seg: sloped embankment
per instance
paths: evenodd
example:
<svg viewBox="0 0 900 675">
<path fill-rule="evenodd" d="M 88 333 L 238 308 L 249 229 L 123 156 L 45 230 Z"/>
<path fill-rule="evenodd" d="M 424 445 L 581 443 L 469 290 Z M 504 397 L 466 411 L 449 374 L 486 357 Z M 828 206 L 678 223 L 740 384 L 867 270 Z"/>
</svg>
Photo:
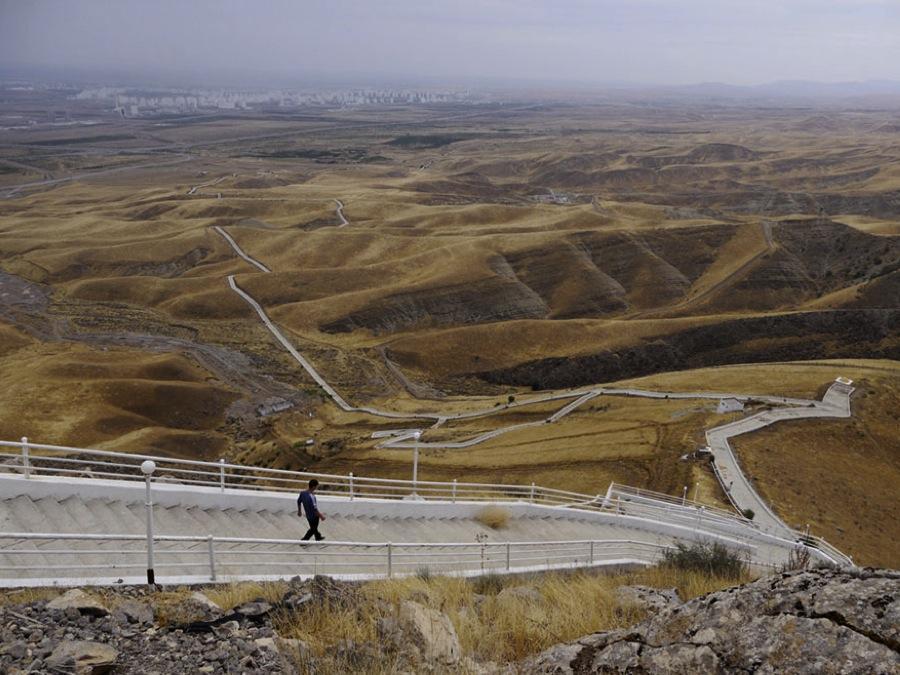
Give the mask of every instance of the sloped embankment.
<svg viewBox="0 0 900 675">
<path fill-rule="evenodd" d="M 865 309 L 797 313 L 736 319 L 696 327 L 662 336 L 653 341 L 636 343 L 626 347 L 579 356 L 538 359 L 505 369 L 476 373 L 490 383 L 531 387 L 535 389 L 563 388 L 635 377 L 659 372 L 738 363 L 753 363 L 831 358 L 900 358 L 900 309 Z"/>
</svg>

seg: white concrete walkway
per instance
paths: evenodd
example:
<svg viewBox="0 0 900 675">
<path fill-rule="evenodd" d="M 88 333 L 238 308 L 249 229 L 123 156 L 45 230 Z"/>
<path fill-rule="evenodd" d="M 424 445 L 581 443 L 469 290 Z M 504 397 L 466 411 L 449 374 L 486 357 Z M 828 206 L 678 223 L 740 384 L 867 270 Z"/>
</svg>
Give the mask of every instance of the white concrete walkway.
<svg viewBox="0 0 900 675">
<path fill-rule="evenodd" d="M 713 454 L 718 476 L 723 488 L 734 506 L 739 510 L 751 509 L 754 513 L 754 520 L 762 529 L 781 535 L 792 529 L 779 518 L 757 492 L 741 469 L 729 443 L 730 438 L 755 431 L 781 421 L 815 418 L 842 418 L 851 416 L 850 399 L 853 389 L 836 381 L 827 391 L 821 402 L 812 402 L 802 407 L 787 407 L 766 411 L 706 431 L 707 443 Z"/>
</svg>

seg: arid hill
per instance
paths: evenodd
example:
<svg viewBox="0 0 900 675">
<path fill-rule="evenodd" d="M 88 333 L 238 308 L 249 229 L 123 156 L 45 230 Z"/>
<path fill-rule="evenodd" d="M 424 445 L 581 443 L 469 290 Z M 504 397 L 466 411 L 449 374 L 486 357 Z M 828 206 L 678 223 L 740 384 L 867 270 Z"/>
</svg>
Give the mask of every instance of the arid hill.
<svg viewBox="0 0 900 675">
<path fill-rule="evenodd" d="M 5 170 L 0 181 L 0 377 L 0 426 L 3 437 L 264 462 L 274 466 L 407 476 L 407 454 L 380 448 L 371 434 L 411 423 L 338 411 L 321 389 L 263 326 L 258 315 L 228 282 L 248 293 L 328 382 L 351 403 L 411 412 L 498 407 L 498 414 L 429 429 L 430 437 L 457 441 L 513 424 L 540 422 L 555 411 L 548 406 L 506 411 L 503 405 L 532 391 L 664 375 L 686 389 L 772 393 L 790 371 L 796 396 L 810 397 L 836 375 L 887 383 L 900 356 L 900 152 L 889 131 L 897 116 L 891 112 L 728 107 L 522 104 L 506 106 L 434 106 L 337 110 L 298 119 L 245 112 L 157 124 L 151 118 L 101 118 L 89 130 L 44 128 L 0 133 Z M 707 468 L 677 460 L 697 447 L 713 413 L 698 404 L 591 403 L 568 419 L 489 439 L 472 452 L 442 452 L 422 458 L 425 475 L 545 483 L 596 493 L 611 479 L 677 493 L 692 482 L 714 503 L 723 500 Z M 733 382 L 735 371 L 754 374 Z"/>
</svg>

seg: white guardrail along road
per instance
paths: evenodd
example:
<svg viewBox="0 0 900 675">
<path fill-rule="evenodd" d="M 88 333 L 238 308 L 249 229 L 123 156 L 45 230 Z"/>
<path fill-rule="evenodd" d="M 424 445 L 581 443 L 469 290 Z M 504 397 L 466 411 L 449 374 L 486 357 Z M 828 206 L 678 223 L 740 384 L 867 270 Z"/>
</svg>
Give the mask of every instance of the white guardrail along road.
<svg viewBox="0 0 900 675">
<path fill-rule="evenodd" d="M 739 552 L 758 568 L 782 565 L 794 549 L 806 546 L 814 559 L 842 565 L 852 564 L 849 558 L 820 540 L 795 532 L 769 532 L 739 514 L 666 495 L 612 484 L 603 495 L 588 495 L 538 486 L 399 480 L 287 471 L 219 462 L 206 462 L 21 442 L 0 442 L 0 463 L 0 585 L 139 582 L 145 569 L 153 568 L 157 580 L 169 582 L 278 578 L 320 573 L 356 578 L 413 573 L 420 569 L 458 574 L 581 566 L 651 564 L 678 542 L 717 541 Z M 322 528 L 330 541 L 300 543 L 307 525 L 296 513 L 296 495 L 312 477 L 319 480 L 320 507 L 329 517 Z M 510 516 L 506 528 L 494 531 L 479 522 L 478 513 L 488 503 L 502 504 Z M 149 510 L 141 462 L 154 462 Z M 155 554 L 152 565 L 146 559 L 150 547 Z M 151 530 L 153 546 L 148 546 L 147 529 Z"/>
</svg>

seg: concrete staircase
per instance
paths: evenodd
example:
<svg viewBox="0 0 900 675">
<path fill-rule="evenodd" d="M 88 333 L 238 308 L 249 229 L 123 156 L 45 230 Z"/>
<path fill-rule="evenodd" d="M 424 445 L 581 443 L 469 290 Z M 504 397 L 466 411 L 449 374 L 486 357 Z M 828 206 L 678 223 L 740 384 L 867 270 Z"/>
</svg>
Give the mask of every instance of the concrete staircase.
<svg viewBox="0 0 900 675">
<path fill-rule="evenodd" d="M 142 481 L 48 475 L 26 475 L 0 472 L 0 586 L 30 585 L 142 583 L 152 566 L 158 580 L 168 583 L 198 583 L 213 580 L 281 578 L 319 574 L 355 577 L 412 573 L 426 566 L 432 572 L 474 573 L 569 566 L 649 564 L 660 558 L 663 548 L 681 542 L 717 540 L 744 555 L 752 564 L 767 567 L 783 564 L 797 543 L 757 530 L 738 519 L 644 496 L 628 495 L 585 502 L 588 506 L 532 504 L 527 498 L 499 502 L 509 518 L 504 528 L 493 529 L 479 522 L 483 501 L 366 498 L 337 493 L 321 494 L 318 505 L 328 518 L 321 526 L 326 542 L 300 542 L 308 526 L 297 514 L 296 495 L 291 492 L 179 483 L 161 479 L 153 482 L 154 560 L 151 566 L 147 554 L 145 487 Z"/>
<path fill-rule="evenodd" d="M 522 516 L 511 518 L 506 527 L 496 530 L 485 526 L 472 517 L 357 515 L 335 514 L 320 525 L 320 529 L 330 540 L 357 542 L 416 542 L 420 543 L 475 542 L 480 534 L 492 541 L 532 541 L 615 538 L 633 534 L 640 530 L 577 519 L 549 516 Z M 86 499 L 77 496 L 32 498 L 24 495 L 0 500 L 0 532 L 42 532 L 84 534 L 145 534 L 145 507 L 143 502 L 100 498 Z M 297 516 L 296 509 L 204 508 L 194 505 L 166 505 L 154 504 L 155 534 L 162 536 L 174 535 L 284 539 L 301 539 L 307 528 L 305 519 Z"/>
<path fill-rule="evenodd" d="M 500 542 L 546 542 L 579 540 L 632 541 L 655 545 L 672 539 L 625 522 L 610 524 L 587 512 L 542 507 L 512 508 L 507 526 L 493 530 L 476 520 L 482 503 L 438 504 L 430 502 L 395 502 L 320 498 L 320 507 L 329 517 L 320 527 L 328 542 L 349 542 L 338 546 L 294 543 L 306 533 L 307 522 L 296 514 L 295 496 L 232 490 L 226 493 L 191 491 L 160 485 L 155 487 L 153 512 L 156 541 L 156 577 L 164 581 L 210 580 L 208 537 L 215 538 L 215 564 L 219 578 L 262 578 L 324 573 L 350 574 L 385 573 L 385 542 L 395 542 L 394 572 L 412 571 L 433 561 L 435 569 L 448 569 L 477 553 L 482 542 L 495 546 L 484 552 L 489 566 L 498 566 L 504 554 Z M 146 570 L 146 513 L 141 484 L 83 480 L 54 485 L 46 481 L 0 478 L 0 536 L 0 575 L 0 585 L 133 582 L 142 579 Z M 461 548 L 417 549 L 403 544 L 471 544 L 464 554 Z M 8 533 L 36 533 L 57 535 L 40 539 L 11 538 Z M 292 543 L 226 541 L 230 538 L 288 540 Z M 166 537 L 192 537 L 193 541 L 171 541 Z M 525 556 L 527 547 L 517 545 L 517 555 Z M 380 547 L 364 547 L 363 543 L 378 543 Z M 586 558 L 586 548 L 575 557 Z"/>
</svg>

